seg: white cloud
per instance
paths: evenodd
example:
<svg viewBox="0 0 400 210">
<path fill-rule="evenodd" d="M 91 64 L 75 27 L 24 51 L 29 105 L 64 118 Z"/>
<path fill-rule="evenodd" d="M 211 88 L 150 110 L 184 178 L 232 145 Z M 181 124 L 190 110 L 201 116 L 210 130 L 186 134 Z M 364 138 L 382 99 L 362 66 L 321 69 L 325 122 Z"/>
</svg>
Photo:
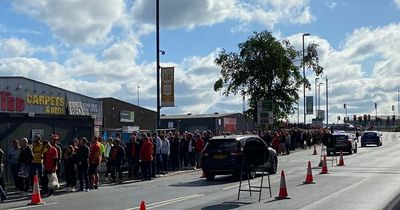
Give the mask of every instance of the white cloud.
<svg viewBox="0 0 400 210">
<path fill-rule="evenodd" d="M 16 57 L 30 55 L 32 54 L 34 50 L 30 47 L 28 42 L 24 39 L 10 38 L 6 38 L 8 39 L 0 39 L 0 58 L 12 57 Z"/>
<path fill-rule="evenodd" d="M 182 28 L 192 29 L 197 26 L 208 26 L 223 22 L 227 20 L 238 20 L 243 23 L 255 22 L 272 28 L 277 22 L 288 22 L 298 24 L 304 24 L 312 22 L 315 18 L 310 11 L 309 4 L 309 0 L 292 0 L 288 1 L 272 0 L 263 1 L 259 0 L 199 0 L 195 1 L 177 0 L 172 0 L 168 1 L 160 1 L 160 23 L 162 27 L 169 28 Z M 155 24 L 155 1 L 137 0 L 134 4 L 131 11 L 135 20 L 140 24 Z"/>
<path fill-rule="evenodd" d="M 44 0 L 33 1 L 27 0 L 17 0 L 11 2 L 14 9 L 22 13 L 27 14 L 39 21 L 43 22 L 52 30 L 56 37 L 69 43 L 77 43 L 92 44 L 106 39 L 107 35 L 115 24 L 118 24 L 118 22 L 123 15 L 125 6 L 123 0 L 102 0 L 101 3 L 96 0 L 87 0 L 83 1 L 75 0 L 58 0 L 60 1 Z"/>
<path fill-rule="evenodd" d="M 398 8 L 400 8 L 400 0 L 394 0 L 394 1 Z"/>
</svg>

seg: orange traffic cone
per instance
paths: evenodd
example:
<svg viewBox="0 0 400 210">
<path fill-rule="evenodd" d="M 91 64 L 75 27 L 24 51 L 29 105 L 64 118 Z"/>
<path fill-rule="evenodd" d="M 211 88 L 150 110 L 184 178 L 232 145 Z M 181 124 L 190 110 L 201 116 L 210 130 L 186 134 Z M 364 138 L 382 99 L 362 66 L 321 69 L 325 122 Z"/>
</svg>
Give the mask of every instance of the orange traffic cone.
<svg viewBox="0 0 400 210">
<path fill-rule="evenodd" d="M 316 145 L 314 143 L 314 150 L 313 155 L 317 155 Z"/>
<path fill-rule="evenodd" d="M 31 199 L 31 202 L 27 204 L 30 205 L 41 205 L 45 203 L 45 202 L 42 201 L 39 189 L 38 176 L 39 175 L 35 175 L 34 178 L 34 182 L 33 191 Z"/>
<path fill-rule="evenodd" d="M 343 153 L 341 149 L 340 153 L 340 157 L 339 164 L 336 166 L 344 166 L 344 164 Z"/>
<path fill-rule="evenodd" d="M 322 169 L 320 173 L 321 174 L 328 174 L 328 170 L 326 160 L 326 156 L 324 156 Z"/>
<path fill-rule="evenodd" d="M 146 206 L 145 201 L 142 200 L 140 204 L 140 209 L 138 210 L 146 210 Z"/>
<path fill-rule="evenodd" d="M 315 184 L 314 180 L 313 182 L 313 177 L 311 167 L 311 163 L 312 162 L 308 161 L 308 165 L 306 179 L 303 183 L 304 184 Z"/>
<path fill-rule="evenodd" d="M 290 199 L 290 197 L 288 197 L 287 189 L 286 186 L 285 175 L 283 169 L 281 172 L 281 175 L 280 188 L 278 197 L 275 198 L 279 200 L 284 199 Z"/>
</svg>

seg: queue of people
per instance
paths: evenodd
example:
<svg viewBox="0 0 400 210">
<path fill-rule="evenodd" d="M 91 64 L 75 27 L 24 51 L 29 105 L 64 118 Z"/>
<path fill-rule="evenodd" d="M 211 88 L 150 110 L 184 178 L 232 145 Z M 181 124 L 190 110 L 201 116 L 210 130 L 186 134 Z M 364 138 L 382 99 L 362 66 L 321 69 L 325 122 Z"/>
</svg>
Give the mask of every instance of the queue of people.
<svg viewBox="0 0 400 210">
<path fill-rule="evenodd" d="M 46 139 L 39 135 L 35 135 L 32 140 L 25 138 L 12 141 L 12 147 L 8 149 L 6 155 L 0 148 L 0 194 L 1 200 L 6 199 L 6 189 L 3 180 L 4 158 L 11 172 L 15 188 L 21 196 L 26 196 L 34 189 L 33 177 L 37 174 L 42 196 L 52 196 L 59 188 L 59 179 L 65 181 L 66 192 L 95 190 L 99 188 L 101 177 L 105 177 L 104 182 L 115 183 L 121 183 L 125 180 L 133 179 L 150 180 L 160 174 L 164 174 L 184 168 L 191 169 L 201 168 L 201 152 L 205 144 L 212 136 L 210 131 L 201 132 L 197 131 L 192 133 L 167 132 L 155 133 L 132 133 L 128 142 L 123 142 L 118 138 L 109 138 L 104 140 L 100 137 L 93 137 L 90 142 L 86 137 L 74 138 L 65 145 L 60 144 L 60 137 L 54 133 Z M 99 167 L 102 163 L 106 166 L 103 174 L 99 174 Z M 123 174 L 123 168 L 127 168 L 127 175 Z"/>
</svg>

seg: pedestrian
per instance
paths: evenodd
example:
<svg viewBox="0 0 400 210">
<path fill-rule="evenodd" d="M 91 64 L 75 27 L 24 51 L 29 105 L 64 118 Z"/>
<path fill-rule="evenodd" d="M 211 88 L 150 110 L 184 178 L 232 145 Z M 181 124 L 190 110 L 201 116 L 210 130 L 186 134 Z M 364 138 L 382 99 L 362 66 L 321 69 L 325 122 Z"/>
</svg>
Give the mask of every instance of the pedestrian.
<svg viewBox="0 0 400 210">
<path fill-rule="evenodd" d="M 7 156 L 7 162 L 10 168 L 14 183 L 15 189 L 22 191 L 21 185 L 20 182 L 21 181 L 19 177 L 18 178 L 18 173 L 20 168 L 19 161 L 20 152 L 20 148 L 18 140 L 13 140 L 12 142 L 12 146 L 13 147 L 9 148 Z"/>
<path fill-rule="evenodd" d="M 182 167 L 188 167 L 188 152 L 187 148 L 188 146 L 188 142 L 186 138 L 186 134 L 188 133 L 182 133 L 180 139 L 181 141 L 179 147 L 180 145 L 180 160 L 179 160 L 181 168 Z"/>
<path fill-rule="evenodd" d="M 44 163 L 44 174 L 43 183 L 42 187 L 44 191 L 43 195 L 44 194 L 48 193 L 48 197 L 54 195 L 54 190 L 58 188 L 54 184 L 55 180 L 53 179 L 58 177 L 56 173 L 59 161 L 60 158 L 59 158 L 57 149 L 51 144 L 47 141 L 43 141 L 43 145 L 47 150 L 45 154 Z M 59 187 L 58 183 L 57 184 Z"/>
<path fill-rule="evenodd" d="M 84 181 L 85 183 L 85 191 L 88 192 L 89 190 L 89 179 L 88 175 L 89 159 L 89 148 L 87 145 L 88 140 L 84 137 L 82 137 L 79 142 L 79 147 L 77 151 L 77 164 L 78 168 L 79 186 L 79 191 L 83 191 L 84 189 Z"/>
<path fill-rule="evenodd" d="M 59 177 L 60 177 L 61 164 L 63 152 L 63 147 L 61 143 L 59 142 L 60 140 L 60 138 L 58 134 L 51 134 L 50 137 L 50 141 L 49 143 L 56 149 L 58 153 L 57 168 L 56 173 L 58 178 Z"/>
<path fill-rule="evenodd" d="M 169 141 L 164 135 L 160 135 L 161 141 L 161 150 L 163 170 L 164 173 L 168 173 L 169 169 L 169 161 L 170 149 L 170 145 Z"/>
<path fill-rule="evenodd" d="M 188 145 L 187 147 L 189 163 L 188 166 L 191 167 L 195 168 L 195 141 L 193 137 L 192 133 L 188 133 L 186 138 L 187 138 Z"/>
<path fill-rule="evenodd" d="M 74 192 L 77 180 L 76 182 L 76 171 L 75 167 L 76 163 L 76 152 L 73 146 L 72 145 L 68 145 L 70 146 L 67 146 L 65 151 L 64 154 L 65 175 L 66 181 L 66 186 L 68 187 L 67 191 L 70 192 Z"/>
<path fill-rule="evenodd" d="M 48 150 L 43 146 L 42 142 L 41 137 L 40 135 L 35 135 L 34 137 L 32 150 L 33 152 L 33 159 L 31 164 L 30 165 L 30 183 L 33 190 L 33 179 L 34 175 L 38 175 L 40 182 L 43 186 L 43 159 L 44 153 Z"/>
<path fill-rule="evenodd" d="M 201 168 L 201 156 L 202 156 L 201 154 L 204 147 L 204 142 L 200 135 L 199 134 L 195 134 L 196 137 L 194 138 L 196 139 L 195 144 L 195 150 L 196 154 L 195 152 L 196 160 L 196 169 Z"/>
<path fill-rule="evenodd" d="M 97 189 L 98 189 L 99 180 L 98 167 L 101 161 L 101 157 L 102 157 L 100 149 L 100 145 L 98 142 L 98 138 L 94 137 L 90 146 L 89 159 L 89 168 L 88 173 L 90 180 L 90 188 Z"/>
<path fill-rule="evenodd" d="M 107 180 L 108 178 L 108 176 L 111 172 L 111 168 L 110 153 L 111 149 L 114 145 L 113 144 L 113 140 L 110 136 L 110 138 L 108 138 L 107 143 L 105 145 L 105 153 L 104 157 L 105 155 L 106 167 L 106 171 L 105 176 Z"/>
<path fill-rule="evenodd" d="M 136 177 L 138 176 L 139 162 L 139 152 L 140 150 L 139 143 L 137 140 L 137 134 L 135 133 L 131 135 L 130 140 L 126 145 L 126 150 L 127 156 L 126 158 L 128 162 L 128 176 L 129 178 Z"/>
<path fill-rule="evenodd" d="M 118 173 L 119 183 L 122 183 L 122 168 L 121 168 L 124 162 L 126 157 L 125 150 L 123 146 L 121 146 L 121 142 L 120 139 L 116 138 L 114 142 L 114 146 L 112 147 L 110 152 L 111 168 L 111 174 L 112 182 L 115 182 L 115 174 Z"/>
<path fill-rule="evenodd" d="M 162 168 L 163 164 L 162 153 L 161 154 L 162 141 L 160 137 L 162 135 L 158 135 L 157 132 L 155 138 L 155 142 L 156 148 L 155 146 L 155 151 L 156 157 L 155 155 L 156 167 L 156 173 L 159 174 L 163 171 Z"/>
<path fill-rule="evenodd" d="M 19 158 L 19 162 L 20 168 L 18 173 L 18 177 L 20 177 L 21 181 L 21 188 L 23 192 L 20 194 L 23 196 L 27 196 L 29 191 L 29 175 L 30 165 L 33 159 L 33 153 L 31 148 L 28 144 L 28 139 L 26 138 L 22 138 L 19 142 L 21 146 L 21 150 Z"/>
<path fill-rule="evenodd" d="M 142 169 L 142 179 L 143 181 L 147 180 L 151 180 L 151 163 L 153 160 L 153 151 L 154 149 L 153 144 L 148 137 L 145 137 L 143 140 L 140 152 L 141 161 Z"/>
<path fill-rule="evenodd" d="M 180 166 L 179 167 L 180 153 L 180 146 L 181 142 L 180 138 L 179 134 L 180 135 L 178 131 L 176 133 L 175 131 L 174 137 L 171 137 L 170 147 L 171 153 L 170 152 L 171 162 L 171 169 L 175 171 L 179 170 Z"/>
<path fill-rule="evenodd" d="M 4 176 L 3 178 L 4 172 L 4 159 L 5 155 L 3 150 L 0 147 L 0 198 L 1 202 L 3 201 L 7 198 L 5 190 L 6 190 L 4 180 Z"/>
</svg>

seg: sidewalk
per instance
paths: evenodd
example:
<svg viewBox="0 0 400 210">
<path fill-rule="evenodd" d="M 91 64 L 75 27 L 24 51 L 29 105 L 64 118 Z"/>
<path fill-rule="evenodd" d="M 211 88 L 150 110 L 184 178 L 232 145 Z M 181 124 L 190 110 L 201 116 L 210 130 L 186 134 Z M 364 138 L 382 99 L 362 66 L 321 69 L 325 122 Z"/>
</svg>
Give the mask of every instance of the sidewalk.
<svg viewBox="0 0 400 210">
<path fill-rule="evenodd" d="M 21 201 L 25 200 L 28 202 L 31 198 L 32 192 L 28 193 L 28 195 L 24 195 L 19 191 L 13 187 L 9 186 L 7 189 L 7 199 L 2 202 L 3 203 L 8 203 Z M 136 178 L 128 179 L 127 177 L 127 173 L 128 172 L 124 171 L 123 176 L 123 180 L 122 184 L 117 182 L 113 183 L 105 178 L 104 175 L 100 175 L 100 185 L 98 190 L 101 190 L 102 187 L 123 185 L 135 183 L 140 182 L 142 182 L 140 177 Z M 201 171 L 198 169 L 182 169 L 178 171 L 172 171 L 165 174 L 158 174 L 157 173 L 156 178 L 160 178 L 173 176 L 177 176 L 183 174 Z M 79 192 L 80 191 L 71 192 L 67 192 L 68 188 L 66 186 L 66 182 L 60 182 L 60 189 L 59 189 L 55 191 L 54 196 L 62 195 L 62 194 Z M 42 197 L 46 197 L 46 195 L 41 195 Z"/>
</svg>

